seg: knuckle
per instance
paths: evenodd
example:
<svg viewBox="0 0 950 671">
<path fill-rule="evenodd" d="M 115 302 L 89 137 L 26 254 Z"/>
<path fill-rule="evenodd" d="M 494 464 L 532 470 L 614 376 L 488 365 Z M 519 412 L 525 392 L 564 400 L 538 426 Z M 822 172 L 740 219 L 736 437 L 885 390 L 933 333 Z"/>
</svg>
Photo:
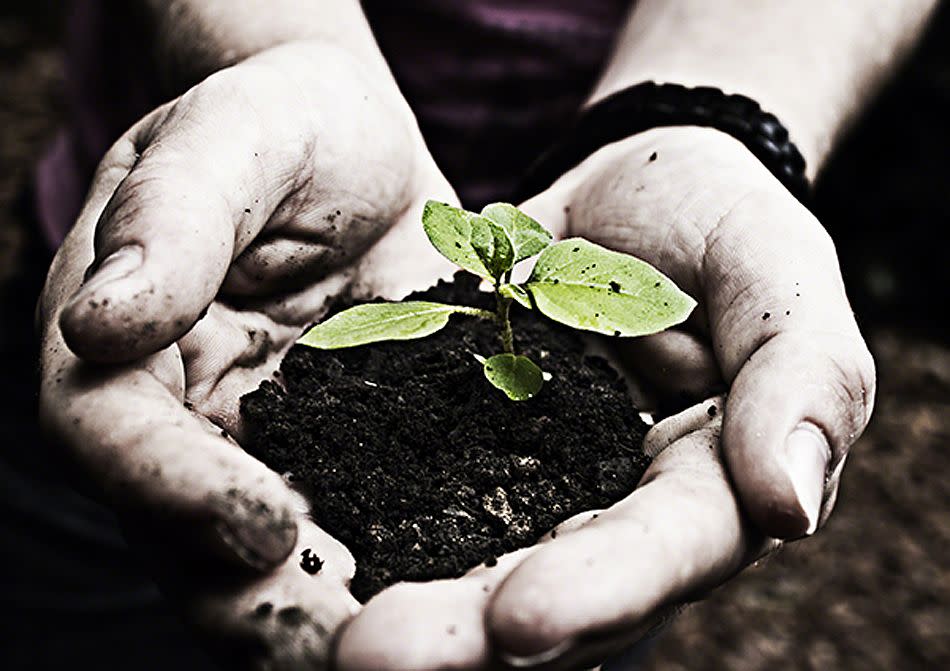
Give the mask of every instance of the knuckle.
<svg viewBox="0 0 950 671">
<path fill-rule="evenodd" d="M 181 97 L 172 112 L 181 112 L 190 106 L 202 106 L 206 104 L 216 105 L 219 101 L 231 99 L 235 96 L 243 96 L 243 89 L 250 83 L 255 83 L 258 78 L 256 69 L 245 64 L 239 68 L 235 67 L 218 70 L 187 90 Z"/>
</svg>

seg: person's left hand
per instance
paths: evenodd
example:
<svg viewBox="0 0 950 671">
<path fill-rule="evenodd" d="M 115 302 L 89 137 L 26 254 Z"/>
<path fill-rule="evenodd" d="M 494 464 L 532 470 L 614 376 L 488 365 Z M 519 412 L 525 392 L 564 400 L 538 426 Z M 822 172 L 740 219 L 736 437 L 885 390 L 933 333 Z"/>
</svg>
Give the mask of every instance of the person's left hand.
<svg viewBox="0 0 950 671">
<path fill-rule="evenodd" d="M 833 244 L 822 227 L 740 143 L 716 131 L 692 127 L 655 129 L 602 149 L 522 207 L 560 235 L 578 235 L 648 260 L 699 301 L 699 307 L 682 328 L 623 343 L 620 353 L 636 375 L 651 382 L 660 396 L 703 398 L 714 389 L 729 388 L 729 400 L 703 402 L 656 426 L 646 440 L 649 451 L 663 450 L 630 496 L 601 514 L 584 513 L 559 526 L 556 538 L 501 558 L 495 568 L 478 568 L 459 580 L 395 585 L 372 600 L 342 634 L 336 650 L 340 669 L 484 669 L 488 668 L 577 669 L 597 664 L 636 640 L 676 605 L 710 590 L 779 543 L 771 538 L 793 539 L 813 533 L 831 512 L 847 450 L 868 422 L 876 385 L 873 362 L 861 337 L 846 298 Z"/>
</svg>

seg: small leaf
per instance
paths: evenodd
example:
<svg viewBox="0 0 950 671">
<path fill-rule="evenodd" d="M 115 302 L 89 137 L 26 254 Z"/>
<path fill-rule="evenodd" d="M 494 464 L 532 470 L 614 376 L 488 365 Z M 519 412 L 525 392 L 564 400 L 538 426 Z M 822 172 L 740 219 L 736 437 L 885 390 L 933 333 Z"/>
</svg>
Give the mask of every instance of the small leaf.
<svg viewBox="0 0 950 671">
<path fill-rule="evenodd" d="M 296 342 L 300 344 L 322 349 L 337 349 L 357 346 L 380 341 L 421 338 L 436 332 L 446 326 L 452 313 L 460 311 L 455 306 L 419 301 L 396 303 L 373 303 L 356 306 L 339 313 L 312 328 Z"/>
<path fill-rule="evenodd" d="M 497 388 L 503 391 L 510 399 L 518 401 L 530 399 L 539 392 L 543 384 L 543 374 L 540 368 L 526 356 L 504 353 L 490 357 L 484 361 L 483 368 L 486 378 Z"/>
<path fill-rule="evenodd" d="M 513 249 L 503 230 L 487 218 L 431 199 L 426 203 L 423 213 L 423 227 L 430 241 L 441 254 L 460 267 L 479 276 L 495 280 L 512 266 Z"/>
<path fill-rule="evenodd" d="M 510 239 L 514 249 L 514 263 L 533 256 L 539 253 L 551 243 L 552 235 L 536 221 L 513 206 L 506 203 L 493 203 L 484 207 L 481 214 L 503 228 Z"/>
<path fill-rule="evenodd" d="M 530 298 L 526 291 L 520 285 L 506 283 L 499 286 L 498 290 L 501 295 L 516 301 L 527 309 L 532 309 Z"/>
<path fill-rule="evenodd" d="M 616 336 L 635 336 L 656 333 L 684 321 L 696 306 L 696 302 L 676 286 L 671 280 L 647 263 L 635 257 L 606 249 L 583 239 L 575 238 L 562 241 L 544 249 L 525 287 L 532 296 L 538 309 L 550 318 L 573 327 Z"/>
<path fill-rule="evenodd" d="M 504 230 L 499 226 L 487 218 L 472 214 L 471 227 L 471 243 L 478 256 L 491 275 L 491 279 L 497 279 L 513 266 L 513 257 L 514 253 L 512 244 Z"/>
</svg>

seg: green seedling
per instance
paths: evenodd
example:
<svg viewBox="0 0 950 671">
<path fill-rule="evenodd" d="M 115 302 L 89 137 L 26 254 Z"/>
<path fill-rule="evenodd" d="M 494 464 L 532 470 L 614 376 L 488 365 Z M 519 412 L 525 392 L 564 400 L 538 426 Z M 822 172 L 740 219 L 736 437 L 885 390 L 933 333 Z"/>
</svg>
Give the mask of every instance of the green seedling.
<svg viewBox="0 0 950 671">
<path fill-rule="evenodd" d="M 513 301 L 528 309 L 537 309 L 549 318 L 574 328 L 622 338 L 653 334 L 685 321 L 697 303 L 651 265 L 633 256 L 612 251 L 577 237 L 552 243 L 552 235 L 536 221 L 508 203 L 489 204 L 478 214 L 430 200 L 423 209 L 423 227 L 430 241 L 439 252 L 461 268 L 490 282 L 495 290 L 495 310 L 420 301 L 365 304 L 348 309 L 311 328 L 298 343 L 322 349 L 347 348 L 385 340 L 405 340 L 425 337 L 445 327 L 453 314 L 469 315 L 496 323 L 503 351 L 488 357 L 477 356 L 489 381 L 513 400 L 528 400 L 539 392 L 545 379 L 542 370 L 530 358 L 516 353 L 509 313 Z M 515 263 L 539 256 L 529 277 L 522 284 L 511 283 L 511 273 Z"/>
</svg>

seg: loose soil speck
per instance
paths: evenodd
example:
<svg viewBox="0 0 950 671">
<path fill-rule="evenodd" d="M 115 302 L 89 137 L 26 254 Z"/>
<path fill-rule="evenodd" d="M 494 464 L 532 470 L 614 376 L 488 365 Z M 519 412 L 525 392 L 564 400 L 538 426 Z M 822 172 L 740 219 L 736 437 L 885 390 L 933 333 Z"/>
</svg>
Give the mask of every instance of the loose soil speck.
<svg viewBox="0 0 950 671">
<path fill-rule="evenodd" d="M 315 575 L 320 572 L 325 562 L 309 548 L 307 548 L 301 552 L 300 567 L 306 572 L 311 575 Z"/>
</svg>

